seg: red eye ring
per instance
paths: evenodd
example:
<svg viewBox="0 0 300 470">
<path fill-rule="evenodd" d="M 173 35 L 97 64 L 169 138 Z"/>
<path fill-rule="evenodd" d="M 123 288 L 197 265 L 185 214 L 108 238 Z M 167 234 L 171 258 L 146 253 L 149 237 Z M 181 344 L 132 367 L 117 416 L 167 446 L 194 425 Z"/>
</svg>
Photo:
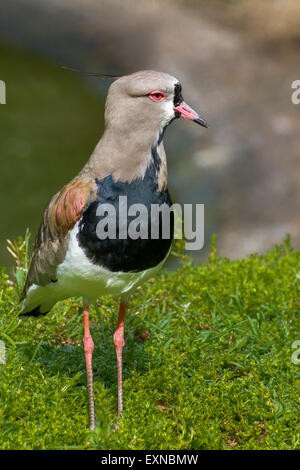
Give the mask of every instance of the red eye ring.
<svg viewBox="0 0 300 470">
<path fill-rule="evenodd" d="M 149 94 L 150 99 L 156 102 L 159 102 L 165 99 L 166 97 L 166 96 L 163 92 L 159 91 L 154 91 Z"/>
</svg>

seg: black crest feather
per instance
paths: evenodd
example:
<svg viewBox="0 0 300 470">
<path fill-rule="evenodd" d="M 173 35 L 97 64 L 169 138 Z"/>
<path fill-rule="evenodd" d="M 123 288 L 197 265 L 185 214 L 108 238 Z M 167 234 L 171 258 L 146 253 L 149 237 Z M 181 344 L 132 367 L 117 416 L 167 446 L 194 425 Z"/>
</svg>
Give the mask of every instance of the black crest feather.
<svg viewBox="0 0 300 470">
<path fill-rule="evenodd" d="M 59 66 L 65 70 L 70 71 L 77 73 L 79 73 L 85 75 L 92 76 L 104 79 L 108 79 L 113 80 L 117 79 L 121 77 L 121 75 L 110 74 L 94 72 L 88 72 L 82 71 L 78 69 L 73 68 L 63 65 L 61 65 Z"/>
</svg>

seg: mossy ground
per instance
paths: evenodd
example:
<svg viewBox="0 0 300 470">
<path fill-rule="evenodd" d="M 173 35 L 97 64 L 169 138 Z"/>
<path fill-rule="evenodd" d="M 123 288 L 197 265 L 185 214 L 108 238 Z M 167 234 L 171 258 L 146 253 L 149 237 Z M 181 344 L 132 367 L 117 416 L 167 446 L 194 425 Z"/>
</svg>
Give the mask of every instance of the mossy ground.
<svg viewBox="0 0 300 470">
<path fill-rule="evenodd" d="M 19 319 L 17 305 L 18 291 L 23 281 L 19 269 L 18 282 L 7 283 L 8 277 L 3 271 L 1 276 L 0 319 L 0 333 L 6 347 L 6 364 L 0 364 L 0 449 L 275 449 L 300 449 L 298 385 L 300 381 L 300 366 L 292 362 L 293 342 L 300 339 L 299 318 L 299 252 L 292 250 L 287 240 L 282 246 L 275 247 L 265 255 L 253 255 L 247 258 L 233 261 L 219 257 L 213 246 L 208 263 L 196 266 L 182 255 L 180 267 L 175 271 L 163 270 L 160 276 L 142 286 L 132 295 L 126 325 L 126 345 L 124 349 L 124 410 L 119 429 L 115 429 L 117 397 L 115 353 L 112 338 L 117 319 L 118 301 L 106 297 L 91 312 L 91 331 L 96 347 L 93 355 L 97 425 L 95 432 L 88 431 L 88 402 L 82 338 L 83 334 L 81 299 L 74 299 L 59 303 L 47 316 L 36 319 Z"/>
</svg>

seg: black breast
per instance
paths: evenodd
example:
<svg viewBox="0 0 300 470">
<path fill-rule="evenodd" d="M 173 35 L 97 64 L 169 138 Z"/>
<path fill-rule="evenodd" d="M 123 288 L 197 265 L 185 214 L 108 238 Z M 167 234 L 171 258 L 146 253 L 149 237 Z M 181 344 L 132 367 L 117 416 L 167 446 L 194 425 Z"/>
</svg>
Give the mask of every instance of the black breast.
<svg viewBox="0 0 300 470">
<path fill-rule="evenodd" d="M 163 234 L 162 227 L 163 219 L 161 214 L 155 219 L 151 219 L 151 204 L 166 204 L 170 207 L 172 203 L 167 189 L 160 192 L 157 185 L 157 166 L 155 160 L 148 168 L 143 179 L 135 180 L 130 183 L 115 182 L 110 175 L 100 181 L 96 180 L 98 188 L 98 198 L 85 210 L 79 224 L 79 232 L 77 236 L 80 246 L 84 249 L 85 253 L 92 262 L 105 267 L 112 271 L 135 272 L 142 271 L 157 265 L 166 257 L 172 243 L 174 228 L 173 212 L 170 217 L 170 235 L 165 239 L 166 233 Z M 148 239 L 143 238 L 132 239 L 128 234 L 125 240 L 119 238 L 119 196 L 127 196 L 128 207 L 137 203 L 142 204 L 148 209 Z M 112 204 L 116 212 L 116 238 L 99 239 L 96 232 L 97 224 L 105 217 L 107 221 L 107 214 L 100 216 L 96 215 L 98 204 Z M 151 239 L 151 224 L 158 234 L 158 239 Z M 127 216 L 127 229 L 131 222 L 137 216 Z"/>
</svg>

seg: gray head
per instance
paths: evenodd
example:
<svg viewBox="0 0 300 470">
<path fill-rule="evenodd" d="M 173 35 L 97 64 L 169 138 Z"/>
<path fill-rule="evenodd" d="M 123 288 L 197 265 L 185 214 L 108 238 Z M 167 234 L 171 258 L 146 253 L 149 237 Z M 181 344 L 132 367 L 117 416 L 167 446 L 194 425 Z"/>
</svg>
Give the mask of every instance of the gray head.
<svg viewBox="0 0 300 470">
<path fill-rule="evenodd" d="M 106 117 L 106 126 L 114 126 L 114 128 L 119 128 L 128 132 L 146 129 L 150 126 L 157 129 L 163 129 L 176 118 L 183 117 L 194 121 L 207 128 L 206 121 L 202 118 L 191 108 L 183 101 L 180 82 L 174 77 L 165 73 L 148 70 L 144 70 L 120 78 L 111 85 L 107 97 L 105 119 Z"/>
<path fill-rule="evenodd" d="M 121 77 L 111 84 L 108 94 L 105 112 L 105 130 L 92 155 L 87 165 L 89 174 L 93 173 L 100 179 L 111 174 L 116 181 L 131 181 L 136 178 L 142 178 L 152 160 L 152 152 L 154 148 L 159 158 L 158 180 L 160 188 L 166 187 L 167 171 L 166 158 L 162 141 L 163 130 L 176 118 L 183 117 L 196 122 L 207 128 L 206 121 L 184 102 L 181 93 L 181 85 L 177 79 L 168 74 L 149 70 L 145 70 Z"/>
</svg>

